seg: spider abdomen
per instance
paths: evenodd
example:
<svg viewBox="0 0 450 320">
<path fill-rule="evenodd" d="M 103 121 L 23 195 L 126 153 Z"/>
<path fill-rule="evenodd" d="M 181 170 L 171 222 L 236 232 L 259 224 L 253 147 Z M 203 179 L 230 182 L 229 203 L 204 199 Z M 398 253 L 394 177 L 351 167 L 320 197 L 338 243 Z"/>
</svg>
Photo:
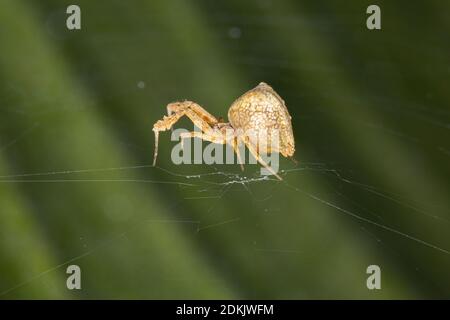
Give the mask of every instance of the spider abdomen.
<svg viewBox="0 0 450 320">
<path fill-rule="evenodd" d="M 250 132 L 257 134 L 263 132 L 270 135 L 276 132 L 279 138 L 279 144 L 278 151 L 285 156 L 292 156 L 295 150 L 295 145 L 291 122 L 291 117 L 281 97 L 268 85 L 262 82 L 255 88 L 247 92 L 236 100 L 231 106 L 228 113 L 228 117 L 231 124 L 235 130 L 240 130 L 247 134 Z M 267 151 L 272 152 L 270 146 Z"/>
</svg>

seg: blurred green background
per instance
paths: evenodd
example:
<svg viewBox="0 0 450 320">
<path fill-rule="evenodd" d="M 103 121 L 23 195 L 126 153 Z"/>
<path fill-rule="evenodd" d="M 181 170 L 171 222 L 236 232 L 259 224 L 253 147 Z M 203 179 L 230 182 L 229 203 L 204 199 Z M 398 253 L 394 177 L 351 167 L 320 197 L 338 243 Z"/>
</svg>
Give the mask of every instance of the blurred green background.
<svg viewBox="0 0 450 320">
<path fill-rule="evenodd" d="M 90 299 L 99 298 L 197 299 L 240 298 L 289 299 L 365 298 L 450 298 L 450 165 L 449 55 L 450 7 L 448 1 L 375 1 L 381 8 L 382 30 L 370 31 L 366 28 L 366 9 L 373 1 L 296 1 L 292 0 L 226 1 L 120 1 L 0 0 L 0 299 L 34 298 Z M 244 173 L 235 165 L 173 165 L 169 156 L 174 145 L 168 133 L 161 133 L 158 168 L 151 167 L 153 148 L 152 124 L 164 115 L 167 102 L 185 99 L 195 100 L 216 116 L 226 117 L 231 101 L 263 80 L 271 85 L 284 99 L 292 116 L 298 165 L 284 158 L 281 165 L 283 181 L 261 180 L 257 165 L 247 165 Z M 66 7 L 74 2 L 82 8 L 82 30 L 69 32 L 66 27 Z M 71 264 L 79 265 L 82 271 L 82 291 L 66 289 L 66 267 Z M 382 272 L 382 290 L 368 290 L 366 286 L 366 266 L 378 264 Z M 192 129 L 190 121 L 182 120 L 176 126 Z"/>
</svg>

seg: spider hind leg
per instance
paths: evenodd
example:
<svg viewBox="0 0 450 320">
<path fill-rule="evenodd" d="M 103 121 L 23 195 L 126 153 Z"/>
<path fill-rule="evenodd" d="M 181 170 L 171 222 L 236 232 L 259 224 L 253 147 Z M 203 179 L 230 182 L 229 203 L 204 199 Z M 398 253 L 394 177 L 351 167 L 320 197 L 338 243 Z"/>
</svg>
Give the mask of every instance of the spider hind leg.
<svg viewBox="0 0 450 320">
<path fill-rule="evenodd" d="M 260 155 L 257 148 L 249 141 L 246 139 L 241 138 L 251 153 L 259 163 L 273 175 L 278 179 L 281 181 L 283 180 L 267 163 Z"/>
</svg>

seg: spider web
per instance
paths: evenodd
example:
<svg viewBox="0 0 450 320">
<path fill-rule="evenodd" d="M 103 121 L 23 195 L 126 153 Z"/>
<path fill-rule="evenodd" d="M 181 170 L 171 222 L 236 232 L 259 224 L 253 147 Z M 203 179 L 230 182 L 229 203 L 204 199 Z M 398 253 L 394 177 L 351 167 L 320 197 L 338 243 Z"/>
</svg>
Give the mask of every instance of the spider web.
<svg viewBox="0 0 450 320">
<path fill-rule="evenodd" d="M 264 208 L 262 212 L 276 211 L 276 207 L 267 206 L 276 198 L 274 191 L 283 192 L 290 190 L 307 197 L 326 207 L 331 208 L 334 213 L 341 214 L 358 223 L 360 228 L 371 238 L 381 245 L 383 240 L 373 232 L 366 231 L 370 227 L 391 233 L 399 238 L 412 242 L 414 245 L 423 246 L 439 254 L 450 255 L 449 247 L 440 246 L 384 223 L 380 215 L 357 204 L 357 200 L 351 200 L 358 210 L 348 209 L 334 201 L 310 192 L 300 185 L 295 185 L 288 182 L 291 176 L 306 174 L 318 174 L 332 180 L 339 186 L 350 186 L 376 198 L 391 202 L 405 209 L 411 214 L 419 214 L 434 220 L 438 223 L 444 222 L 447 226 L 449 222 L 447 218 L 438 216 L 426 211 L 416 202 L 380 189 L 374 186 L 349 179 L 339 170 L 332 166 L 325 163 L 306 163 L 290 169 L 280 170 L 284 180 L 280 181 L 270 176 L 258 176 L 256 172 L 252 178 L 239 173 L 222 172 L 218 166 L 211 166 L 214 171 L 197 174 L 183 174 L 169 170 L 159 166 L 154 167 L 148 164 L 107 168 L 96 168 L 28 173 L 0 176 L 0 183 L 35 183 L 40 184 L 63 183 L 126 183 L 149 184 L 165 184 L 174 185 L 191 194 L 180 199 L 173 205 L 177 207 L 188 201 L 209 201 L 208 215 L 199 220 L 177 219 L 156 220 L 148 219 L 136 222 L 132 226 L 112 236 L 105 239 L 97 246 L 40 273 L 21 283 L 2 291 L 0 295 L 4 296 L 48 274 L 95 253 L 107 246 L 113 246 L 115 242 L 122 241 L 131 232 L 144 223 L 158 224 L 163 223 L 188 224 L 194 226 L 192 232 L 200 233 L 205 230 L 219 228 L 229 224 L 238 224 L 244 214 L 233 215 L 224 220 L 220 217 L 214 217 L 214 211 L 222 201 L 227 201 L 228 194 L 234 192 L 245 192 L 255 203 Z M 135 170 L 150 171 L 162 171 L 169 179 L 163 180 L 124 178 L 70 178 L 71 175 L 116 172 L 130 172 Z M 301 254 L 303 250 L 290 245 L 279 247 L 255 247 L 254 251 L 272 254 Z M 257 185 L 267 185 L 268 192 L 264 194 L 256 194 L 252 189 Z M 334 198 L 350 199 L 341 191 L 334 189 Z M 14 144 L 30 130 L 27 130 L 16 139 L 5 145 L 4 149 Z"/>
<path fill-rule="evenodd" d="M 392 215 L 406 215 L 412 220 L 425 222 L 440 230 L 449 231 L 449 216 L 434 214 L 435 210 L 442 212 L 442 205 L 422 203 L 365 181 L 359 180 L 352 177 L 365 176 L 347 165 L 331 162 L 301 162 L 297 165 L 290 162 L 282 162 L 280 173 L 284 181 L 279 181 L 272 176 L 259 176 L 259 166 L 246 166 L 246 171 L 232 170 L 225 171 L 227 165 L 195 166 L 180 165 L 174 170 L 161 166 L 153 167 L 150 163 L 114 167 L 92 168 L 82 168 L 0 175 L 0 184 L 39 184 L 44 186 L 54 184 L 99 184 L 100 189 L 102 184 L 166 185 L 182 190 L 182 196 L 176 197 L 171 206 L 172 210 L 177 211 L 194 203 L 200 203 L 201 207 L 206 207 L 204 215 L 180 219 L 177 215 L 167 219 L 130 219 L 121 230 L 97 242 L 91 249 L 81 250 L 80 254 L 72 257 L 52 267 L 34 275 L 25 281 L 2 290 L 0 295 L 5 297 L 28 284 L 62 268 L 127 240 L 127 236 L 146 225 L 171 224 L 187 225 L 188 230 L 195 234 L 210 233 L 222 228 L 234 228 L 240 224 L 247 224 L 253 217 L 246 216 L 245 212 L 230 212 L 222 205 L 230 201 L 236 201 L 236 194 L 244 194 L 248 205 L 262 214 L 257 218 L 263 220 L 282 219 L 286 209 L 279 205 L 286 193 L 293 197 L 301 197 L 306 201 L 311 201 L 323 208 L 316 214 L 322 214 L 326 218 L 337 219 L 338 224 L 354 223 L 362 238 L 397 255 L 402 255 L 402 245 L 391 245 L 401 241 L 414 250 L 425 248 L 429 254 L 446 257 L 450 254 L 450 248 L 446 242 L 421 236 L 417 229 L 399 224 L 392 219 Z M 260 254 L 271 255 L 304 255 L 308 248 L 305 244 L 281 243 L 260 243 L 255 241 L 251 250 Z M 410 136 L 399 131 L 372 123 L 364 122 L 363 127 L 394 136 L 405 143 L 417 146 L 426 146 L 425 142 L 416 137 Z M 29 127 L 21 131 L 12 140 L 1 143 L 0 150 L 4 155 L 17 145 L 32 139 L 33 132 L 42 128 L 40 122 L 35 122 Z M 434 126 L 445 127 L 445 123 L 440 120 L 443 111 L 436 114 L 413 108 L 406 111 L 408 115 Z M 433 151 L 445 157 L 449 156 L 448 150 L 442 146 L 435 146 Z M 152 152 L 151 146 L 138 146 L 127 143 L 127 147 Z M 310 122 L 324 112 L 318 107 L 317 114 L 302 116 Z M 319 192 L 314 185 L 318 180 L 323 188 Z M 391 211 L 381 212 L 378 207 L 388 207 Z M 298 212 L 301 221 L 301 215 L 309 212 L 302 210 Z M 375 206 L 367 206 L 371 202 L 375 202 Z"/>
<path fill-rule="evenodd" d="M 106 66 L 115 65 L 127 54 L 102 54 L 102 62 L 67 55 L 67 60 L 74 59 L 81 71 L 76 75 L 84 86 L 100 92 L 100 101 L 80 89 L 68 87 L 84 98 L 81 104 L 72 103 L 61 106 L 63 98 L 43 93 L 39 95 L 28 92 L 20 81 L 8 79 L 0 90 L 2 126 L 0 130 L 0 160 L 7 159 L 11 168 L 0 175 L 0 184 L 24 194 L 52 194 L 59 190 L 77 193 L 75 199 L 89 202 L 93 196 L 107 201 L 104 209 L 77 217 L 72 214 L 83 210 L 83 204 L 63 202 L 47 207 L 34 197 L 25 201 L 35 214 L 45 241 L 54 245 L 56 261 L 49 267 L 22 274 L 18 282 L 2 282 L 0 297 L 8 298 L 53 274 L 65 276 L 64 269 L 68 264 L 90 262 L 89 266 L 100 265 L 106 260 L 122 264 L 132 283 L 126 292 L 148 297 L 140 282 L 156 281 L 159 276 L 169 282 L 171 277 L 150 269 L 148 275 L 131 276 L 141 266 L 157 265 L 159 261 L 139 264 L 136 256 L 146 256 L 156 251 L 143 235 L 155 234 L 166 225 L 173 225 L 178 239 L 192 241 L 190 246 L 170 243 L 157 257 L 165 263 L 161 269 L 190 269 L 171 256 L 171 249 L 194 247 L 200 267 L 213 271 L 211 278 L 220 278 L 231 285 L 235 297 L 305 297 L 300 288 L 304 285 L 310 297 L 366 297 L 365 268 L 370 264 L 379 264 L 387 273 L 387 285 L 398 286 L 387 293 L 387 297 L 416 297 L 415 291 L 427 290 L 424 296 L 449 296 L 448 272 L 450 264 L 448 183 L 447 178 L 450 147 L 443 137 L 448 134 L 450 114 L 433 90 L 424 93 L 425 98 L 405 100 L 406 94 L 399 97 L 369 81 L 353 90 L 366 98 L 389 123 L 342 108 L 347 105 L 365 106 L 366 100 L 358 99 L 349 93 L 337 94 L 341 89 L 349 89 L 335 81 L 316 80 L 326 92 L 309 90 L 315 85 L 297 73 L 317 74 L 329 79 L 343 71 L 323 57 L 316 63 L 304 63 L 289 53 L 282 54 L 265 46 L 263 39 L 257 38 L 249 48 L 239 41 L 259 28 L 280 29 L 281 39 L 292 30 L 314 29 L 324 33 L 324 39 L 342 35 L 326 31 L 342 26 L 321 9 L 321 16 L 271 15 L 269 19 L 244 13 L 227 15 L 209 7 L 208 14 L 215 20 L 206 24 L 207 29 L 215 30 L 213 40 L 225 43 L 232 59 L 215 52 L 210 55 L 229 62 L 225 67 L 208 71 L 195 49 L 186 44 L 185 53 L 201 73 L 193 76 L 193 83 L 220 73 L 219 79 L 184 90 L 184 82 L 172 86 L 174 79 L 170 77 L 170 86 L 151 87 L 160 82 L 154 75 L 138 78 L 143 72 L 134 70 L 132 84 L 119 82 L 120 89 L 112 89 L 117 74 L 105 72 Z M 248 164 L 242 173 L 237 166 L 217 165 L 171 165 L 169 134 L 161 135 L 159 166 L 152 167 L 151 115 L 162 114 L 166 99 L 194 93 L 208 102 L 207 92 L 214 91 L 216 105 L 207 103 L 207 110 L 218 116 L 230 99 L 230 92 L 218 90 L 225 82 L 236 83 L 226 71 L 230 65 L 260 80 L 276 79 L 292 115 L 299 165 L 282 160 L 279 171 L 283 181 L 259 174 L 259 166 Z M 64 153 L 66 146 L 43 140 L 70 130 L 58 124 L 58 120 L 87 114 L 100 106 L 115 106 L 124 113 L 99 112 L 95 124 L 110 135 L 106 138 L 91 133 L 77 150 L 86 155 L 86 162 L 63 166 L 51 154 Z M 84 147 L 90 139 L 95 139 L 99 145 L 112 140 L 123 148 L 119 151 L 141 161 L 115 161 L 125 164 L 111 166 L 95 157 L 96 151 Z M 428 188 L 423 186 L 409 193 L 408 184 L 417 185 L 417 179 L 389 179 L 403 165 L 414 169 L 425 167 L 432 180 L 444 183 L 429 186 L 429 194 L 415 197 Z M 132 56 L 141 67 L 153 62 L 141 57 L 142 43 L 152 36 L 164 46 L 168 31 L 155 23 L 152 33 L 141 31 L 134 33 L 137 49 Z M 93 51 L 92 43 L 108 46 L 129 39 L 129 33 L 114 35 L 100 32 L 92 35 L 86 32 L 82 43 Z M 390 163 L 379 160 L 387 155 L 376 149 L 375 139 L 386 139 L 394 147 L 379 149 L 384 151 L 399 148 L 406 155 L 428 155 L 426 159 L 407 158 Z M 57 43 L 67 40 L 67 35 L 59 31 L 59 20 L 66 16 L 54 8 L 45 16 L 49 35 Z M 174 71 L 182 73 L 192 71 L 177 63 L 173 50 L 158 57 L 171 61 L 160 71 L 159 62 L 151 64 L 155 74 Z M 158 110 L 148 114 L 138 113 L 127 105 L 129 97 L 138 97 Z M 354 132 L 360 132 L 367 145 L 360 147 L 367 158 L 355 159 L 347 140 L 358 140 Z M 34 144 L 44 147 L 38 165 L 22 156 Z M 364 69 L 363 61 L 350 62 L 342 58 L 343 67 L 376 75 L 372 69 Z M 379 67 L 390 75 L 389 62 L 378 60 L 375 55 L 371 68 Z M 105 297 L 105 286 L 87 293 L 82 297 Z M 65 238 L 58 233 L 59 228 L 72 224 L 75 231 Z M 127 193 L 130 199 L 124 199 L 118 190 L 130 186 L 140 196 Z M 184 288 L 192 288 L 191 278 L 187 275 L 173 282 L 185 282 Z M 154 208 L 143 210 L 139 201 L 147 197 Z M 121 251 L 122 260 L 108 260 L 114 250 Z M 93 66 L 104 71 L 106 80 L 92 73 Z M 103 269 L 99 267 L 86 271 L 101 278 Z M 298 55 L 313 61 L 304 48 L 299 46 Z M 377 171 L 368 169 L 370 162 L 384 165 Z M 438 72 L 431 64 L 436 76 L 448 76 L 444 67 Z M 163 93 L 160 101 L 151 94 L 153 89 Z M 177 123 L 177 127 L 189 128 L 191 124 L 187 121 Z M 232 94 L 241 92 L 247 82 L 243 81 Z M 431 158 L 436 160 L 436 168 L 426 167 Z M 113 282 L 117 272 L 103 276 Z M 110 13 L 115 26 L 117 19 L 114 8 Z M 133 113 L 127 120 L 121 120 L 121 115 Z M 186 34 L 182 33 L 176 40 L 182 43 Z M 350 13 L 344 11 L 340 17 L 350 18 Z M 14 253 L 11 257 L 19 259 L 23 253 Z M 195 281 L 201 277 L 197 273 L 190 276 Z M 396 74 L 386 77 L 395 83 Z M 108 24 L 108 15 L 103 15 L 103 23 Z M 110 186 L 119 186 L 109 195 Z M 149 129 L 143 133 L 133 127 Z M 152 47 L 143 53 L 158 51 Z M 19 238 L 3 240 L 21 242 Z M 300 95 L 298 86 L 306 90 Z M 89 230 L 91 224 L 100 228 Z M 346 282 L 339 282 L 340 274 Z M 313 42 L 304 47 L 315 47 Z"/>
</svg>

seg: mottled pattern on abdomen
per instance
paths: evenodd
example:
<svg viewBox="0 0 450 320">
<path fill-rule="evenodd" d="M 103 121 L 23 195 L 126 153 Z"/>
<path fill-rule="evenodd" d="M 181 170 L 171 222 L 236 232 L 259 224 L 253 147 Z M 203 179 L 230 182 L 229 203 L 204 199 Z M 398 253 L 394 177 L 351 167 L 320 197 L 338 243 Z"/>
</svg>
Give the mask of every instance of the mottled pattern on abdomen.
<svg viewBox="0 0 450 320">
<path fill-rule="evenodd" d="M 285 105 L 283 100 L 276 94 L 270 86 L 263 83 L 249 91 L 235 101 L 230 108 L 228 114 L 229 121 L 235 130 L 242 130 L 245 132 L 252 130 L 256 131 L 261 130 L 279 130 L 280 140 L 280 150 L 283 154 L 292 155 L 294 147 L 294 141 L 291 124 L 291 118 Z"/>
</svg>

